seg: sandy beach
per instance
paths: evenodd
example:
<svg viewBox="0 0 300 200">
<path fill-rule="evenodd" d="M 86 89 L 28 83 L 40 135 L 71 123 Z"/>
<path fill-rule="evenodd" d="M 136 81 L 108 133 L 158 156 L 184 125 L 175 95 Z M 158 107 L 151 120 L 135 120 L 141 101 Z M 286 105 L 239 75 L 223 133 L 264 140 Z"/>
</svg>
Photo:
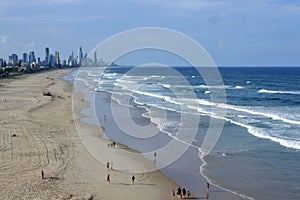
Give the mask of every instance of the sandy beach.
<svg viewBox="0 0 300 200">
<path fill-rule="evenodd" d="M 77 133 L 74 123 L 72 104 L 72 85 L 60 78 L 61 74 L 66 73 L 66 70 L 58 70 L 21 77 L 10 80 L 1 80 L 0 93 L 0 129 L 1 133 L 0 142 L 0 193 L 1 199 L 171 199 L 171 191 L 179 186 L 165 177 L 160 171 L 142 174 L 133 174 L 129 169 L 127 172 L 107 169 L 105 165 L 97 160 L 86 150 Z M 101 128 L 81 123 L 77 127 L 81 132 L 86 131 L 87 135 L 93 135 L 97 140 L 97 152 L 101 148 L 101 153 L 105 154 L 110 160 L 127 159 L 130 167 L 153 167 L 151 162 L 146 160 L 138 154 L 134 157 L 123 157 L 119 148 L 126 149 L 117 143 L 116 148 L 107 148 L 108 141 L 103 137 Z M 89 105 L 83 100 L 81 106 L 74 110 L 75 121 L 81 119 L 80 110 Z M 110 173 L 110 184 L 105 180 Z M 135 184 L 130 178 L 135 175 Z M 41 174 L 42 169 L 45 176 L 43 180 Z"/>
</svg>

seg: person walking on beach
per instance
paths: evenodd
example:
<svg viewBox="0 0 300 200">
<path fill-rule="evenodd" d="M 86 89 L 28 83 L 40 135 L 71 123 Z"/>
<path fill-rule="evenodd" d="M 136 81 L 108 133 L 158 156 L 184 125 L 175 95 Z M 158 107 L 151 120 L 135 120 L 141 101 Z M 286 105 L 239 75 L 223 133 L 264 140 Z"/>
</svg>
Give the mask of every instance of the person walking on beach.
<svg viewBox="0 0 300 200">
<path fill-rule="evenodd" d="M 43 180 L 44 178 L 44 171 L 42 169 L 41 174 Z"/>
<path fill-rule="evenodd" d="M 132 177 L 132 184 L 134 184 L 135 178 L 134 174 Z"/>
<path fill-rule="evenodd" d="M 106 165 L 107 169 L 108 171 L 109 169 L 110 163 L 107 161 Z"/>
<path fill-rule="evenodd" d="M 182 192 L 183 198 L 185 198 L 186 194 L 186 189 L 184 188 L 183 187 Z"/>
<path fill-rule="evenodd" d="M 154 152 L 154 161 L 156 164 L 156 158 L 157 154 L 158 153 Z"/>
<path fill-rule="evenodd" d="M 208 181 L 206 184 L 206 199 L 209 199 L 209 191 L 210 185 Z"/>
<path fill-rule="evenodd" d="M 109 184 L 110 182 L 110 174 L 108 174 L 106 179 Z"/>
<path fill-rule="evenodd" d="M 188 199 L 191 195 L 191 194 L 189 190 L 188 189 L 187 193 Z"/>
<path fill-rule="evenodd" d="M 175 197 L 175 192 L 176 191 L 172 190 L 172 199 L 176 198 Z"/>
<path fill-rule="evenodd" d="M 177 192 L 178 198 L 182 198 L 182 190 L 180 186 L 179 186 L 177 190 Z"/>
</svg>

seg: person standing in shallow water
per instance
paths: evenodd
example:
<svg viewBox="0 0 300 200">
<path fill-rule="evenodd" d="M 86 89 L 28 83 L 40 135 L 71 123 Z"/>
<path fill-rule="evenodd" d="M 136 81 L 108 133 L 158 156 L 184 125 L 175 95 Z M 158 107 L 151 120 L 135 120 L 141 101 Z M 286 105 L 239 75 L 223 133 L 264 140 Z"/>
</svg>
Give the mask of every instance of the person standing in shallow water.
<svg viewBox="0 0 300 200">
<path fill-rule="evenodd" d="M 134 174 L 132 177 L 132 184 L 134 184 L 135 178 Z"/>
<path fill-rule="evenodd" d="M 206 199 L 209 199 L 209 191 L 210 185 L 208 181 L 206 184 Z"/>
</svg>

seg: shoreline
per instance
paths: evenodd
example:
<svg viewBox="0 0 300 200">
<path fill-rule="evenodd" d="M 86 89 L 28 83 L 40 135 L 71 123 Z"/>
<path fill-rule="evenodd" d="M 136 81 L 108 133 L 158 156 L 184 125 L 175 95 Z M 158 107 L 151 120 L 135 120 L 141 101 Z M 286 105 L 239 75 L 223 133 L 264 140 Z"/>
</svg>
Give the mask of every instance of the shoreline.
<svg viewBox="0 0 300 200">
<path fill-rule="evenodd" d="M 197 148 L 190 147 L 194 149 L 189 151 L 185 156 L 184 155 L 181 159 L 180 158 L 178 163 L 173 164 L 163 169 L 158 170 L 161 171 L 165 176 L 174 181 L 179 185 L 183 186 L 188 185 L 192 185 L 195 183 L 188 183 L 188 180 L 184 180 L 181 178 L 177 176 L 177 179 L 176 177 L 176 173 L 174 173 L 174 168 L 180 168 L 180 166 L 185 166 L 184 162 L 189 162 L 191 161 L 183 157 L 187 157 L 192 154 L 197 155 L 198 155 Z M 225 189 L 218 185 L 214 183 L 211 183 L 211 191 L 210 196 L 214 199 L 226 199 L 230 200 L 237 199 L 249 199 L 249 198 L 242 195 L 229 190 Z M 198 192 L 195 198 L 197 198 L 201 199 L 205 198 L 205 186 L 207 178 L 202 174 L 198 176 L 197 180 L 202 182 L 203 187 L 199 187 L 200 194 L 200 196 Z M 113 104 L 117 105 L 119 103 L 115 102 L 108 102 L 108 97 L 101 97 L 102 100 L 100 104 L 105 107 L 107 107 L 111 104 Z M 88 118 L 84 123 L 93 124 L 95 123 L 94 116 L 90 118 L 91 122 Z M 118 140 L 121 138 L 119 138 L 118 138 L 112 140 L 115 140 L 122 143 L 122 144 L 127 146 L 128 144 L 125 142 Z M 83 110 L 87 116 L 89 115 L 90 111 L 87 111 L 91 109 L 90 107 L 89 109 Z M 184 173 L 180 175 L 189 177 L 192 175 L 190 174 L 184 174 Z M 115 131 L 117 132 L 121 130 L 119 130 L 112 128 L 112 132 Z M 108 110 L 104 110 L 102 114 L 106 113 L 107 111 Z M 130 148 L 137 149 L 135 147 L 131 146 L 130 147 Z M 149 157 L 145 157 L 143 158 L 149 160 Z M 111 139 L 108 134 L 107 138 Z M 195 166 L 193 170 L 196 170 L 194 169 L 198 166 Z M 137 150 L 135 150 L 139 152 L 141 151 Z M 203 164 L 201 160 L 201 165 Z M 95 101 L 94 99 L 91 101 Z M 102 126 L 102 124 L 98 126 Z M 90 95 L 85 95 L 88 96 Z M 94 109 L 96 108 L 91 108 Z"/>
<path fill-rule="evenodd" d="M 71 98 L 73 86 L 67 81 L 60 78 L 67 70 L 58 70 L 33 75 L 1 84 L 1 96 L 6 100 L 0 101 L 0 127 L 1 131 L 0 146 L 0 152 L 2 159 L 0 165 L 1 182 L 0 187 L 0 195 L 6 199 L 32 199 L 36 198 L 43 199 L 171 199 L 171 189 L 176 189 L 177 184 L 169 180 L 159 171 L 136 175 L 135 185 L 131 183 L 132 172 L 121 172 L 113 170 L 107 170 L 105 166 L 90 155 L 84 147 L 75 129 Z M 84 124 L 79 126 L 87 135 L 91 134 L 97 138 L 101 138 L 97 133 L 102 130 L 97 127 Z M 138 160 L 131 158 L 131 164 L 142 166 L 149 164 L 142 157 Z M 111 173 L 111 184 L 105 181 L 107 173 Z M 102 148 L 107 151 L 107 142 L 102 138 Z M 45 178 L 41 179 L 41 170 L 44 170 Z M 87 102 L 82 102 L 82 106 L 88 106 Z M 49 96 L 43 94 L 44 90 L 48 92 Z M 76 115 L 78 121 L 82 116 Z M 108 157 L 116 156 L 112 154 Z M 108 153 L 120 154 L 115 152 Z M 114 151 L 117 149 L 109 149 Z"/>
</svg>

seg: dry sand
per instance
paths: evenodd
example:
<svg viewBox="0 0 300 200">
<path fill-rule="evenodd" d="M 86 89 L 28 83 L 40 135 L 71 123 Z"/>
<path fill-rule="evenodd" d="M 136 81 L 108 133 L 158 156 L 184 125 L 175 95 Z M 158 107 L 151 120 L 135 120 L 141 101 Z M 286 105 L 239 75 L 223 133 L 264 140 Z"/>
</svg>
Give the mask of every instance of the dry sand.
<svg viewBox="0 0 300 200">
<path fill-rule="evenodd" d="M 0 199 L 117 199 L 152 199 L 171 199 L 171 190 L 177 188 L 177 184 L 169 180 L 159 171 L 141 174 L 135 174 L 136 179 L 134 186 L 131 181 L 132 171 L 124 172 L 107 170 L 105 165 L 97 160 L 86 150 L 77 133 L 74 123 L 72 105 L 72 85 L 60 79 L 60 75 L 67 71 L 61 70 L 31 75 L 9 81 L 1 81 L 0 94 Z M 102 152 L 94 152 L 106 154 L 111 160 L 125 159 L 120 150 L 120 145 L 115 148 L 107 148 L 108 141 L 103 138 L 101 128 L 79 123 L 77 128 L 96 138 Z M 136 153 L 137 157 L 125 157 L 132 166 L 147 167 L 153 164 Z M 87 103 L 83 101 L 80 107 L 75 109 L 75 118 L 78 122 L 81 117 L 78 113 L 82 107 L 87 106 Z M 111 177 L 111 184 L 105 181 L 108 172 Z M 41 179 L 41 170 L 45 171 L 45 179 Z M 52 96 L 43 96 L 44 92 L 50 92 Z"/>
</svg>

